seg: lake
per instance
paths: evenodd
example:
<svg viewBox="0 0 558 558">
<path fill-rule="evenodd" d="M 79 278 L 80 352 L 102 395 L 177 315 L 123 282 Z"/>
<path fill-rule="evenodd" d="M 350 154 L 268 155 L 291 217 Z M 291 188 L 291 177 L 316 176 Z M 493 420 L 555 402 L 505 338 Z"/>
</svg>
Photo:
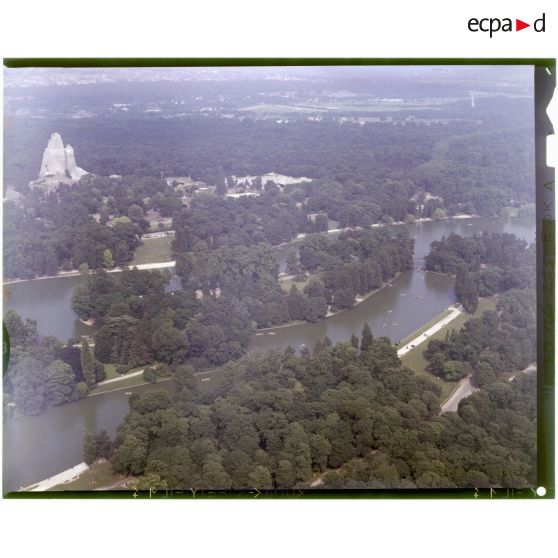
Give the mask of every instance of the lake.
<svg viewBox="0 0 558 558">
<path fill-rule="evenodd" d="M 128 392 L 141 394 L 170 386 L 170 382 L 163 382 L 159 384 L 148 384 L 128 389 L 119 390 L 88 398 L 58 407 L 49 408 L 39 416 L 24 416 L 4 422 L 3 435 L 3 493 L 24 487 L 54 475 L 83 461 L 82 450 L 83 435 L 86 429 L 94 431 L 105 429 L 113 439 L 117 427 L 129 411 Z"/>
<path fill-rule="evenodd" d="M 113 437 L 117 426 L 128 412 L 128 391 L 143 393 L 160 386 L 148 385 L 112 392 L 51 409 L 36 417 L 24 417 L 4 422 L 4 441 L 3 480 L 4 492 L 26 486 L 74 466 L 82 461 L 82 440 L 84 431 L 105 428 Z M 328 335 L 333 342 L 348 340 L 353 332 L 359 335 L 366 320 L 376 336 L 388 336 L 395 342 L 410 334 L 434 317 L 454 301 L 453 278 L 428 272 L 403 272 L 387 286 L 355 307 L 330 317 L 317 324 L 306 323 L 254 333 L 250 341 L 249 349 L 259 351 L 290 346 L 298 349 L 302 343 L 312 348 L 316 339 Z M 37 320 L 38 332 L 44 335 L 55 335 L 64 340 L 92 331 L 76 319 L 70 305 L 72 288 L 84 278 L 78 276 L 17 283 L 5 286 L 4 309 L 13 308 L 23 317 Z M 467 236 L 483 230 L 514 233 L 530 242 L 535 240 L 534 219 L 480 218 L 421 223 L 414 225 L 396 225 L 407 228 L 416 241 L 414 258 L 421 259 L 428 253 L 431 242 L 453 232 Z M 284 267 L 284 260 L 289 251 L 295 249 L 300 240 L 277 249 L 278 262 Z M 180 280 L 174 276 L 169 289 L 180 289 Z"/>
</svg>

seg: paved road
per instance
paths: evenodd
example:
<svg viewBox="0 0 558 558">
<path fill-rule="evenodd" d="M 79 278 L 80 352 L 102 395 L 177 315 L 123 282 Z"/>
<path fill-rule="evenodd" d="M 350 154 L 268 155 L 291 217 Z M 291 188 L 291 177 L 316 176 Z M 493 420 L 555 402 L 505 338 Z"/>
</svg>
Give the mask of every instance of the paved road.
<svg viewBox="0 0 558 558">
<path fill-rule="evenodd" d="M 131 269 L 132 267 L 136 267 L 140 270 L 144 270 L 164 268 L 175 267 L 176 263 L 175 261 L 166 261 L 168 262 L 151 263 L 145 264 L 141 264 L 127 267 L 127 269 Z M 123 270 L 119 268 L 112 270 L 108 270 L 111 272 L 119 272 Z"/>
<path fill-rule="evenodd" d="M 459 402 L 473 393 L 474 392 L 479 390 L 473 386 L 471 382 L 471 378 L 468 376 L 461 380 L 458 386 L 450 396 L 441 406 L 441 413 L 450 412 L 457 412 Z"/>
<path fill-rule="evenodd" d="M 462 313 L 461 307 L 450 306 L 449 309 L 452 311 L 450 313 L 428 329 L 402 347 L 397 352 L 398 356 L 400 357 L 412 350 L 422 343 L 428 340 L 431 336 L 439 331 Z"/>
<path fill-rule="evenodd" d="M 467 376 L 461 380 L 458 386 L 446 401 L 441 406 L 441 413 L 450 412 L 457 412 L 459 402 L 479 389 L 473 386 L 471 381 L 471 377 Z M 527 366 L 521 373 L 530 373 L 536 371 L 536 364 L 534 363 Z M 518 375 L 514 375 L 507 380 L 510 382 Z"/>
<path fill-rule="evenodd" d="M 520 372 L 522 373 L 528 373 L 535 372 L 537 369 L 536 363 L 531 363 L 533 364 L 529 364 L 525 369 Z M 517 375 L 518 374 L 515 374 L 509 378 L 508 381 L 510 382 L 514 380 Z"/>
</svg>

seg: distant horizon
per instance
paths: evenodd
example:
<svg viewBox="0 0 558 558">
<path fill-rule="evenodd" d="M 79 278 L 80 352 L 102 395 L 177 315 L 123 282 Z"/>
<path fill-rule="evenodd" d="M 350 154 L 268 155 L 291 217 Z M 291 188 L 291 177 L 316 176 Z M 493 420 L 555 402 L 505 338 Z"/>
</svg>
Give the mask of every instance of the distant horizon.
<svg viewBox="0 0 558 558">
<path fill-rule="evenodd" d="M 348 79 L 364 80 L 372 78 L 411 78 L 430 83 L 452 79 L 469 81 L 471 86 L 480 81 L 492 83 L 496 80 L 510 80 L 524 82 L 524 86 L 532 88 L 532 79 L 533 65 L 480 65 L 387 65 L 287 66 L 237 66 L 225 67 L 221 66 L 193 67 L 182 66 L 170 67 L 106 67 L 84 68 L 60 68 L 40 67 L 14 68 L 4 67 L 4 89 L 20 87 L 58 85 L 84 85 L 83 79 L 90 80 L 85 83 L 104 83 L 158 81 L 249 81 L 256 80 L 281 81 L 290 77 L 297 81 L 324 82 Z M 33 77 L 38 83 L 28 83 Z M 55 82 L 63 79 L 63 83 Z"/>
</svg>

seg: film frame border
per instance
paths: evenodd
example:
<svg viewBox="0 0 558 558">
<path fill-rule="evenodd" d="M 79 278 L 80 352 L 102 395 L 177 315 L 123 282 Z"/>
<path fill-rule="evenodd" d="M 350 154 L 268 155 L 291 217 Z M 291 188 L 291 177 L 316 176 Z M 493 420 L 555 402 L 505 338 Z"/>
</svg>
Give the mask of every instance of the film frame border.
<svg viewBox="0 0 558 558">
<path fill-rule="evenodd" d="M 533 66 L 534 92 L 535 159 L 537 280 L 537 488 L 407 489 L 339 489 L 249 490 L 79 491 L 28 492 L 9 492 L 3 496 L 8 499 L 126 499 L 132 498 L 183 499 L 208 498 L 252 499 L 259 498 L 300 499 L 506 499 L 555 498 L 555 264 L 555 168 L 547 166 L 547 137 L 555 132 L 546 111 L 556 87 L 556 60 L 550 58 L 306 58 L 5 58 L 2 63 L 8 68 L 80 68 L 173 67 L 330 66 L 421 66 L 432 65 Z M 3 332 L 4 344 L 6 348 L 6 337 Z"/>
</svg>

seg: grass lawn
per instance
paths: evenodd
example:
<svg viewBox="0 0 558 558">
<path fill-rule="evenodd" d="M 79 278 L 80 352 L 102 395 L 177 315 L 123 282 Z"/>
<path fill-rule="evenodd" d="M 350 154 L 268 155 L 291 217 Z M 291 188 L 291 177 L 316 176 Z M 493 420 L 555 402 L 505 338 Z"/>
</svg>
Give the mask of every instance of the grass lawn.
<svg viewBox="0 0 558 558">
<path fill-rule="evenodd" d="M 423 343 L 414 349 L 410 351 L 401 358 L 403 364 L 412 369 L 415 373 L 432 379 L 441 386 L 442 390 L 440 401 L 444 401 L 456 387 L 458 382 L 450 382 L 438 379 L 432 374 L 426 370 L 427 362 L 423 355 L 424 350 L 427 348 L 427 343 Z M 435 334 L 430 337 L 430 339 L 442 339 L 446 336 L 446 331 L 453 329 L 458 330 L 472 317 L 467 314 L 461 314 Z M 479 302 L 478 307 L 473 317 L 477 318 L 481 316 L 484 311 L 495 309 L 497 298 L 479 298 Z M 425 326 L 424 326 L 408 337 L 412 339 L 422 332 Z M 433 321 L 443 317 L 441 313 L 440 316 Z M 404 342 L 399 345 L 403 346 Z"/>
<path fill-rule="evenodd" d="M 142 241 L 143 243 L 137 248 L 132 265 L 137 265 L 151 263 L 159 263 L 172 260 L 171 249 L 172 236 L 166 236 L 162 237 L 148 238 Z"/>
<path fill-rule="evenodd" d="M 297 286 L 298 290 L 301 291 L 307 284 L 309 280 L 309 278 L 308 278 L 303 281 L 301 281 L 301 282 L 289 279 L 290 280 L 281 281 L 280 284 L 283 290 L 287 292 L 289 292 L 290 289 L 293 284 Z"/>
<path fill-rule="evenodd" d="M 297 281 L 290 279 L 284 281 L 280 281 L 281 286 L 284 291 L 288 292 L 293 284 L 296 285 L 299 291 L 302 291 L 303 289 L 309 282 L 313 277 L 319 278 L 321 274 L 317 273 L 310 274 L 302 281 Z"/>
<path fill-rule="evenodd" d="M 120 376 L 116 371 L 117 365 L 109 363 L 110 364 L 104 364 L 105 370 L 105 380 L 108 380 L 116 378 Z"/>
<path fill-rule="evenodd" d="M 113 473 L 111 465 L 107 460 L 102 462 L 94 464 L 90 469 L 81 474 L 78 478 L 71 482 L 60 484 L 53 487 L 48 491 L 64 491 L 68 490 L 77 491 L 83 490 L 86 491 L 101 487 L 108 486 L 117 482 L 125 477 L 121 475 Z"/>
</svg>

